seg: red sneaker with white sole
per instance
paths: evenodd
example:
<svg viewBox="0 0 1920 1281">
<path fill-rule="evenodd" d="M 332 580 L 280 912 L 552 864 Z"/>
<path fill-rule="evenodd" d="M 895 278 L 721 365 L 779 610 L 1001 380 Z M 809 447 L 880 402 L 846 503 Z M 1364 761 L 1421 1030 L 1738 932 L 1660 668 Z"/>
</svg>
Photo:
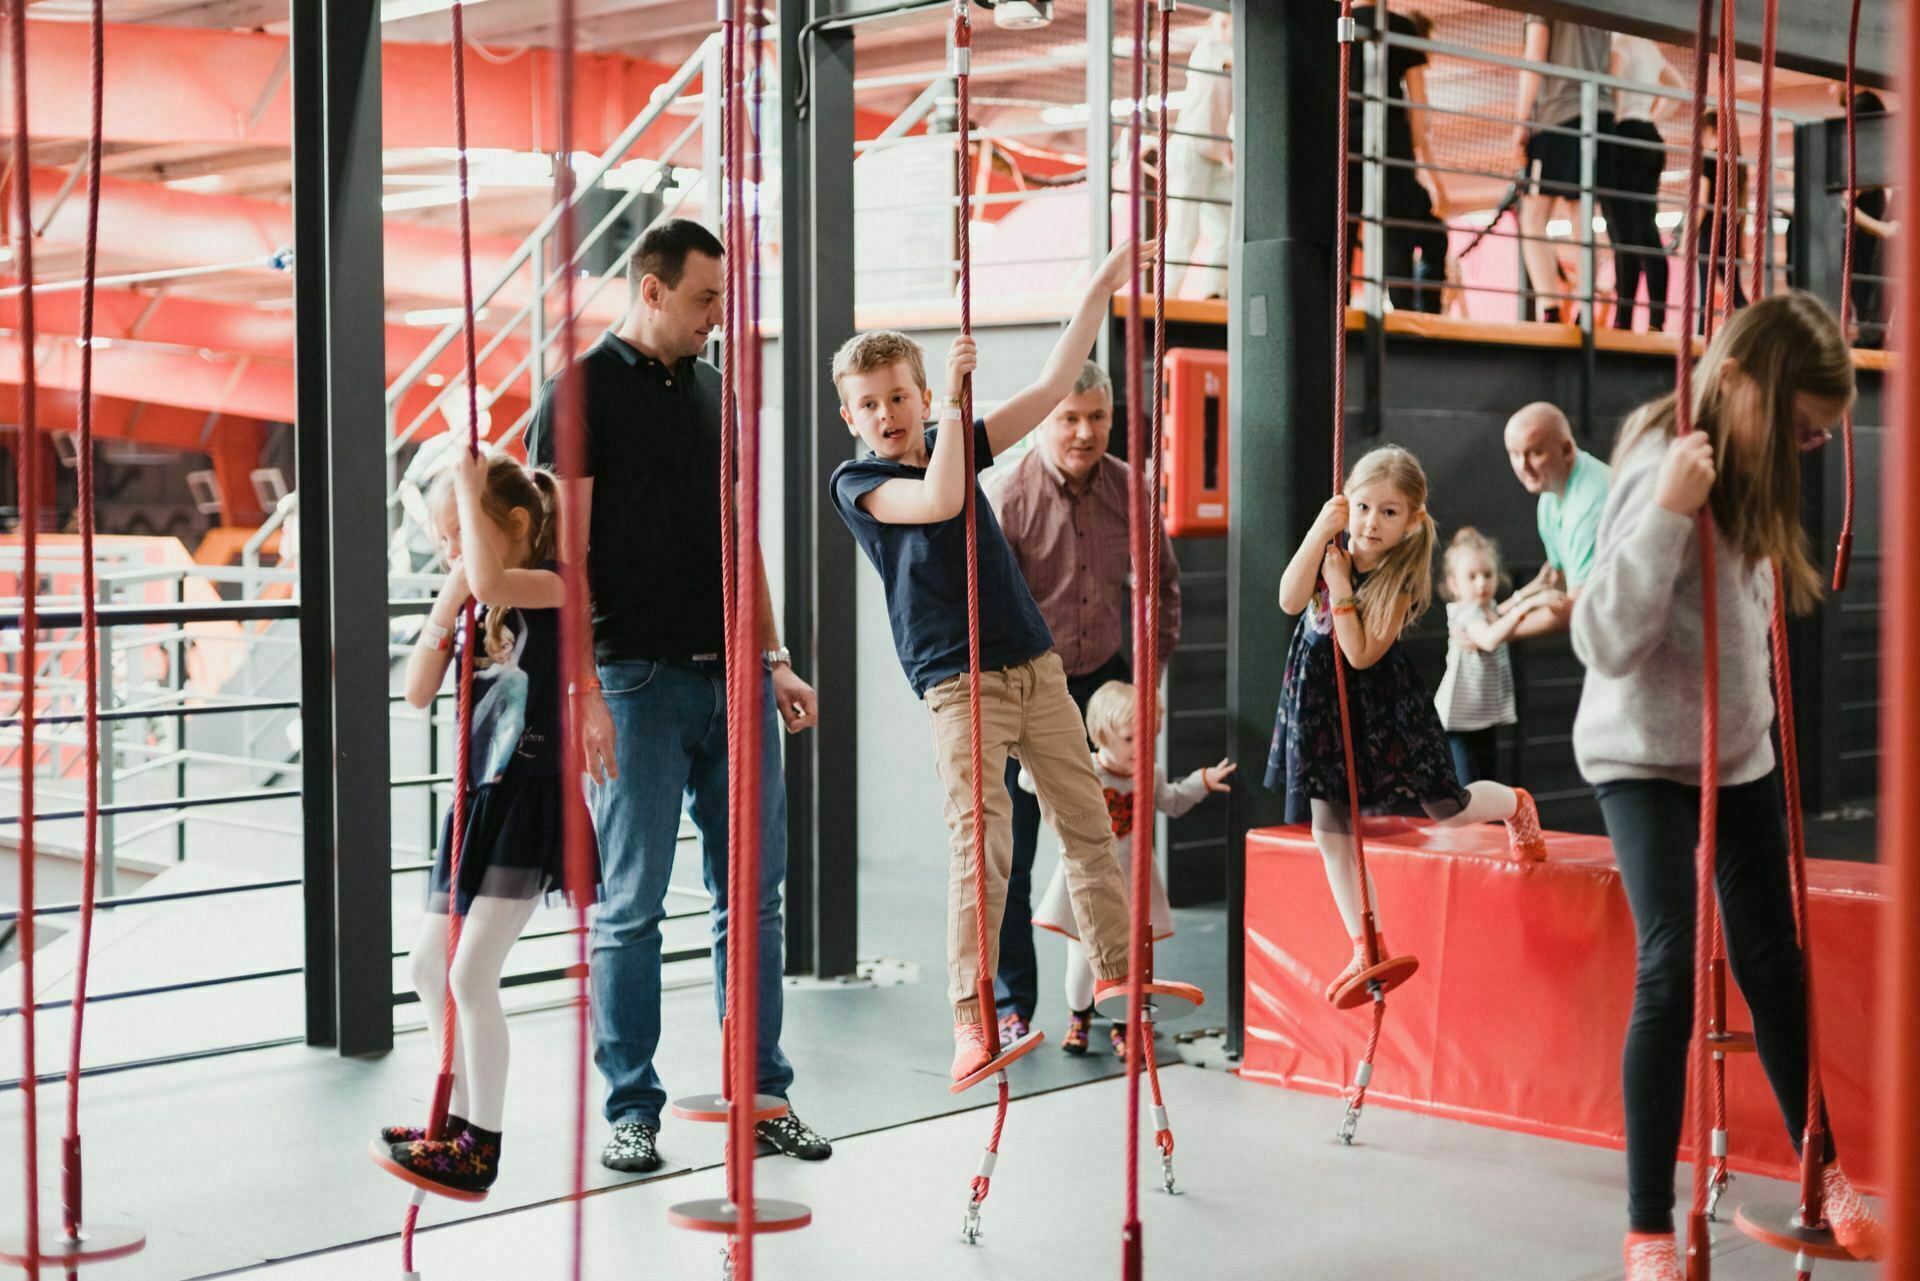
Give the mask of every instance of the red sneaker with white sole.
<svg viewBox="0 0 1920 1281">
<path fill-rule="evenodd" d="M 1823 1170 L 1824 1212 L 1838 1244 L 1857 1260 L 1870 1261 L 1880 1259 L 1884 1250 L 1884 1230 L 1872 1210 L 1852 1185 L 1836 1162 Z"/>
<path fill-rule="evenodd" d="M 1631 1234 L 1626 1239 L 1624 1250 L 1626 1269 L 1624 1281 L 1686 1281 L 1675 1238 L 1671 1235 Z"/>
</svg>

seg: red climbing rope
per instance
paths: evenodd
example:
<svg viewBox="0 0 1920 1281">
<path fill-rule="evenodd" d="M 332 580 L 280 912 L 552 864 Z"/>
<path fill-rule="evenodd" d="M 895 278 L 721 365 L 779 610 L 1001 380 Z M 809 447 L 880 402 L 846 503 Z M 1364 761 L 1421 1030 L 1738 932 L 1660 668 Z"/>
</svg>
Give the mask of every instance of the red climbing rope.
<svg viewBox="0 0 1920 1281">
<path fill-rule="evenodd" d="M 1158 738 L 1162 564 L 1163 514 L 1161 502 L 1166 330 L 1166 226 L 1168 205 L 1170 110 L 1170 32 L 1176 0 L 1159 0 L 1157 130 L 1154 237 L 1162 243 L 1154 258 L 1151 414 L 1147 453 L 1139 465 L 1144 514 L 1147 518 L 1145 571 L 1135 597 L 1138 622 L 1136 650 L 1145 650 L 1146 684 L 1136 684 L 1136 786 L 1132 860 L 1132 932 L 1145 935 L 1144 962 L 1138 966 L 1143 984 L 1153 979 L 1153 944 L 1150 914 L 1150 869 L 1154 865 L 1156 825 L 1153 766 Z M 1129 1053 L 1137 1040 L 1152 1095 L 1155 1144 L 1162 1155 L 1164 1187 L 1173 1192 L 1172 1154 L 1176 1143 L 1167 1116 L 1153 1043 L 1154 1023 L 1141 1012 L 1142 1021 L 1129 1025 Z M 1149 785 L 1143 793 L 1138 786 L 1138 768 L 1144 761 Z M 1141 191 L 1144 174 L 1137 170 L 1130 186 Z M 1141 797 L 1147 801 L 1145 821 L 1140 818 Z M 1130 352 L 1129 369 L 1137 368 L 1138 360 Z"/>
<path fill-rule="evenodd" d="M 456 716 L 455 781 L 449 832 L 448 922 L 439 1066 L 427 1133 L 429 1141 L 443 1141 L 456 1073 L 455 1052 L 458 1011 L 451 978 L 464 918 L 459 902 L 460 874 L 466 826 L 470 760 L 469 728 L 471 721 L 476 635 L 474 602 L 470 599 L 462 605 L 458 626 L 458 695 Z M 463 4 L 458 0 L 451 6 L 452 85 L 458 191 L 459 235 L 463 297 L 463 347 L 468 408 L 468 452 L 473 458 L 480 454 L 478 391 L 468 164 L 466 138 L 467 113 L 465 92 Z M 409 1203 L 402 1229 L 402 1268 L 407 1274 L 414 1271 L 413 1246 L 424 1198 L 416 1194 Z"/>
<path fill-rule="evenodd" d="M 39 479 L 32 215 L 28 169 L 29 147 L 25 2 L 15 0 L 6 7 L 11 62 L 14 248 L 20 282 L 20 418 L 19 485 L 22 552 L 20 646 L 21 717 L 18 947 L 21 973 L 22 1074 L 25 1217 L 25 1265 L 31 1277 L 40 1267 L 39 1222 L 35 953 L 35 745 L 38 648 L 38 577 L 37 550 Z"/>
<path fill-rule="evenodd" d="M 587 1188 L 587 1145 L 590 1045 L 588 905 L 593 895 L 593 839 L 583 797 L 570 787 L 563 790 L 562 831 L 565 878 L 575 910 L 576 961 L 573 1178 L 569 1249 L 570 1276 L 577 1281 L 585 1275 L 584 1211 Z M 579 225 L 572 216 L 562 216 L 557 225 L 556 260 L 561 266 L 561 360 L 555 388 L 556 417 L 555 456 L 562 476 L 585 476 L 588 464 L 575 333 L 577 314 L 574 262 Z M 574 202 L 573 141 L 576 43 L 575 0 L 559 0 L 557 8 L 556 139 L 553 206 L 567 212 Z M 564 589 L 559 630 L 562 687 L 569 691 L 583 687 L 581 665 L 590 645 L 589 590 L 583 554 L 564 558 L 561 567 Z M 587 775 L 584 746 L 574 720 L 575 704 L 571 696 L 562 702 L 563 779 L 581 779 Z M 547 287 L 544 266 L 535 267 L 540 280 L 534 305 L 545 312 Z M 570 516 L 562 509 L 553 515 L 564 521 Z M 470 343 L 473 319 L 469 308 L 468 327 Z M 582 554 L 587 531 L 580 529 Z"/>
<path fill-rule="evenodd" d="M 976 934 L 978 1015 L 990 1061 L 1001 1054 L 996 1014 L 987 895 L 982 706 L 982 641 L 980 611 L 977 512 L 977 463 L 972 376 L 962 381 L 960 424 L 943 418 L 942 429 L 964 431 L 967 474 L 964 507 L 968 614 L 971 811 L 971 852 Z M 955 171 L 958 198 L 957 235 L 961 336 L 972 336 L 971 255 L 971 74 L 972 27 L 969 0 L 954 0 L 951 33 L 953 68 L 957 90 L 958 119 Z M 980 1171 L 971 1179 L 970 1223 L 990 1191 L 991 1175 L 1010 1100 L 1010 1087 L 1002 1074 L 998 1080 L 995 1122 Z"/>
<path fill-rule="evenodd" d="M 1774 567 L 1774 606 L 1771 627 L 1774 690 L 1778 721 L 1789 840 L 1789 866 L 1796 937 L 1801 949 L 1806 1005 L 1808 1070 L 1806 1116 L 1801 1152 L 1801 1221 L 1812 1226 L 1824 1223 L 1823 1188 L 1821 1180 L 1826 1134 L 1824 1089 L 1819 1061 L 1814 994 L 1812 953 L 1807 902 L 1806 848 L 1787 623 L 1785 585 L 1777 563 Z"/>
<path fill-rule="evenodd" d="M 104 0 L 93 0 L 90 10 L 90 125 L 86 156 L 87 192 L 81 311 L 81 354 L 78 405 L 78 517 L 81 551 L 85 800 L 81 901 L 78 929 L 76 982 L 72 1000 L 67 1075 L 66 1129 L 63 1148 L 63 1226 L 69 1240 L 78 1240 L 84 1219 L 80 1124 L 81 1065 L 95 909 L 100 795 L 99 702 L 99 660 L 96 592 L 94 471 L 92 388 L 104 87 Z"/>
<path fill-rule="evenodd" d="M 1333 295 L 1333 407 L 1332 420 L 1333 494 L 1342 493 L 1345 475 L 1345 427 L 1346 307 L 1350 289 L 1347 226 L 1351 197 L 1347 159 L 1350 147 L 1351 50 L 1355 35 L 1351 0 L 1342 0 L 1339 22 L 1339 109 L 1335 112 L 1338 143 L 1334 252 L 1335 272 Z M 1333 647 L 1337 702 L 1340 713 L 1343 762 L 1348 793 L 1348 813 L 1361 905 L 1364 954 L 1368 968 L 1382 962 L 1367 870 L 1353 735 L 1348 665 L 1336 638 Z M 1384 992 L 1376 988 L 1372 995 L 1374 1007 L 1373 1028 L 1348 1097 L 1348 1107 L 1341 1133 L 1349 1141 L 1362 1107 L 1385 1014 Z"/>
<path fill-rule="evenodd" d="M 1155 807 L 1154 778 L 1158 679 L 1149 624 L 1154 587 L 1147 579 L 1156 558 L 1150 548 L 1156 495 L 1149 490 L 1152 479 L 1141 358 L 1147 351 L 1143 326 L 1141 273 L 1136 253 L 1130 261 L 1125 333 L 1129 479 L 1129 536 L 1132 565 L 1149 570 L 1147 574 L 1137 572 L 1131 607 L 1134 637 L 1135 736 L 1128 970 L 1127 1043 L 1126 1209 L 1123 1230 L 1123 1278 L 1138 1281 L 1144 1266 L 1143 1230 L 1139 1214 L 1139 1159 L 1143 1021 L 1150 929 L 1148 920 Z M 1143 238 L 1143 159 L 1144 107 L 1147 90 L 1147 0 L 1137 0 L 1134 6 L 1128 146 L 1128 190 L 1129 244 L 1138 246 Z"/>
<path fill-rule="evenodd" d="M 1695 1025 L 1690 1069 L 1696 1127 L 1688 1243 L 1689 1281 L 1708 1281 L 1712 1265 L 1707 1220 L 1713 1117 L 1709 1043 L 1710 1001 L 1719 771 L 1719 655 L 1713 519 L 1709 506 L 1697 518 L 1702 581 L 1703 655 L 1703 692 L 1700 826 L 1696 854 Z M 1700 0 L 1697 19 L 1689 160 L 1688 204 L 1684 232 L 1680 342 L 1676 344 L 1675 406 L 1676 434 L 1684 436 L 1693 430 L 1693 331 L 1699 248 L 1698 184 L 1703 170 L 1702 138 L 1707 87 L 1707 60 L 1713 12 L 1713 0 Z M 1734 185 L 1734 177 L 1723 164 L 1716 190 Z M 1729 118 L 1722 125 L 1722 138 L 1735 123 Z"/>
<path fill-rule="evenodd" d="M 1856 115 L 1857 50 L 1861 10 L 1861 0 L 1852 0 L 1850 19 L 1845 84 L 1846 198 L 1845 234 L 1843 240 L 1841 297 L 1838 312 L 1841 331 L 1851 341 L 1848 329 L 1851 316 L 1854 244 L 1858 231 L 1856 224 L 1858 205 Z M 1853 409 L 1849 406 L 1842 418 L 1844 453 L 1844 504 L 1842 529 L 1837 542 L 1833 578 L 1833 591 L 1844 591 L 1847 583 L 1853 541 L 1856 500 L 1856 471 Z"/>
<path fill-rule="evenodd" d="M 750 21 L 746 0 L 734 0 L 735 73 L 727 89 L 733 97 L 729 127 L 729 248 L 745 326 L 727 338 L 737 380 L 739 500 L 732 509 L 736 563 L 734 629 L 728 637 L 726 670 L 733 689 L 729 700 L 730 740 L 739 739 L 739 763 L 745 776 L 729 824 L 730 842 L 738 847 L 738 879 L 729 888 L 728 967 L 733 996 L 727 1156 L 731 1194 L 739 1216 L 734 1257 L 739 1281 L 753 1281 L 756 1211 L 753 1168 L 757 1046 L 758 894 L 760 821 L 761 681 L 757 655 L 760 626 L 759 576 L 760 406 L 757 318 L 750 314 L 748 286 L 754 267 L 745 211 L 747 143 L 745 53 Z"/>
</svg>

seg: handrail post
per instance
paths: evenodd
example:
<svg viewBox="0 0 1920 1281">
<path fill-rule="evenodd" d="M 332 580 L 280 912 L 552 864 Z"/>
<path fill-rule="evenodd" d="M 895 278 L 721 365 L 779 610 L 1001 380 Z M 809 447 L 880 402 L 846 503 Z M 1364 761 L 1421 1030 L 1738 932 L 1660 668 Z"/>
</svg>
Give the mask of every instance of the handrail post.
<svg viewBox="0 0 1920 1281">
<path fill-rule="evenodd" d="M 1366 314 L 1377 319 L 1384 314 L 1387 295 L 1385 281 L 1387 270 L 1385 246 L 1387 234 L 1383 221 L 1385 172 L 1382 159 L 1386 146 L 1386 100 L 1389 94 L 1388 57 L 1376 34 L 1362 42 L 1363 68 L 1362 151 L 1363 155 L 1361 217 L 1361 244 L 1366 269 L 1363 297 Z M 1343 227 L 1343 241 L 1336 251 L 1344 254 L 1352 233 Z M 1342 106 L 1351 114 L 1351 101 Z M 1343 47 L 1340 57 L 1350 56 Z M 1345 156 L 1341 162 L 1351 164 Z"/>
<path fill-rule="evenodd" d="M 722 111 L 725 95 L 721 42 L 713 39 L 702 46 L 701 91 L 700 103 L 702 172 L 711 194 L 725 190 L 721 177 L 724 161 Z M 714 198 L 704 202 L 705 224 L 717 237 L 722 235 L 720 199 Z"/>
<path fill-rule="evenodd" d="M 1086 22 L 1087 71 L 1086 86 L 1089 107 L 1086 138 L 1087 172 L 1090 212 L 1089 241 L 1089 270 L 1105 258 L 1113 244 L 1112 207 L 1113 126 L 1112 109 L 1114 82 L 1113 50 L 1114 0 L 1088 0 Z M 1104 367 L 1111 367 L 1109 350 L 1113 324 L 1105 323 L 1099 329 L 1093 358 Z M 1171 168 L 1162 159 L 1162 179 L 1172 197 Z M 1170 280 L 1178 273 L 1168 272 Z"/>
<path fill-rule="evenodd" d="M 111 812 L 105 812 L 98 818 L 99 892 L 102 897 L 111 898 L 117 894 L 116 818 Z M 100 802 L 103 810 L 109 811 L 114 803 L 117 756 L 115 745 L 115 719 L 103 719 L 99 722 L 100 750 L 98 764 Z M 98 657 L 98 710 L 103 713 L 112 707 L 114 682 L 112 649 L 108 643 L 111 627 L 96 628 L 96 632 L 86 642 L 101 651 Z M 110 604 L 114 593 L 113 583 L 103 576 L 95 587 L 100 605 Z"/>
<path fill-rule="evenodd" d="M 1579 204 L 1579 242 L 1582 247 L 1579 272 L 1580 320 L 1583 334 L 1590 338 L 1594 329 L 1595 296 L 1597 276 L 1597 243 L 1594 228 L 1595 199 L 1594 192 L 1597 172 L 1598 124 L 1598 86 L 1592 79 L 1581 83 L 1580 136 L 1581 193 Z"/>
<path fill-rule="evenodd" d="M 529 315 L 529 403 L 537 405 L 546 380 L 547 318 L 546 303 L 546 238 L 543 231 L 536 230 L 531 242 L 532 247 L 528 256 L 534 289 Z"/>
</svg>

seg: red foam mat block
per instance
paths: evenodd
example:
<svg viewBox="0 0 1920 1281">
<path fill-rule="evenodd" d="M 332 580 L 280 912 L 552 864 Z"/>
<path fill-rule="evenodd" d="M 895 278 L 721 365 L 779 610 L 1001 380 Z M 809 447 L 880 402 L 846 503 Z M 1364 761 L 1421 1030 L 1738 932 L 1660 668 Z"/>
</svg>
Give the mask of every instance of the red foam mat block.
<svg viewBox="0 0 1920 1281">
<path fill-rule="evenodd" d="M 1527 865 L 1510 860 L 1501 824 L 1447 830 L 1402 820 L 1369 820 L 1366 849 L 1379 892 L 1378 919 L 1394 951 L 1419 957 L 1421 971 L 1392 997 L 1368 1102 L 1569 1140 L 1619 1147 L 1624 1141 L 1620 1059 L 1632 1001 L 1635 949 L 1633 922 L 1606 839 L 1549 832 L 1549 861 Z M 1246 866 L 1246 1032 L 1243 1077 L 1316 1092 L 1337 1093 L 1350 1083 L 1365 1041 L 1368 1013 L 1335 1011 L 1323 991 L 1353 951 L 1326 888 L 1322 859 L 1306 826 L 1259 829 L 1248 836 Z M 1838 1144 L 1855 1183 L 1877 1190 L 1885 1175 L 1872 1105 L 1876 1060 L 1877 961 L 1888 902 L 1883 867 L 1812 859 L 1809 865 L 1810 914 L 1822 1067 Z M 1798 1169 L 1781 1117 L 1755 1055 L 1727 1060 L 1731 1164 L 1736 1168 L 1790 1179 Z M 1730 1025 L 1751 1028 L 1746 1006 L 1729 983 Z"/>
</svg>

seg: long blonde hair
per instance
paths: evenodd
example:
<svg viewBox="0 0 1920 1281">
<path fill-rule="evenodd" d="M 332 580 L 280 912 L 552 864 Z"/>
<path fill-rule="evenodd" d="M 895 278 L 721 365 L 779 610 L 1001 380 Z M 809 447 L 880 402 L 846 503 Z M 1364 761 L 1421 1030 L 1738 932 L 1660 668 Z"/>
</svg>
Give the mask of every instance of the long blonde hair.
<svg viewBox="0 0 1920 1281">
<path fill-rule="evenodd" d="M 1708 502 L 1721 534 L 1751 565 L 1770 560 L 1779 566 L 1791 611 L 1805 614 L 1821 599 L 1822 583 L 1800 515 L 1801 461 L 1793 410 L 1796 395 L 1803 392 L 1852 404 L 1856 380 L 1850 349 L 1830 311 L 1812 295 L 1797 291 L 1770 297 L 1739 312 L 1715 338 L 1694 371 L 1691 389 L 1694 426 L 1709 433 L 1718 474 Z M 1726 429 L 1729 398 L 1737 385 L 1729 380 L 1729 361 L 1757 387 L 1767 432 L 1758 450 L 1745 447 Z M 1675 432 L 1676 398 L 1670 393 L 1636 411 L 1623 428 L 1614 456 L 1617 463 L 1651 433 L 1668 440 Z"/>
<path fill-rule="evenodd" d="M 495 452 L 487 454 L 487 469 L 480 497 L 481 512 L 501 529 L 512 532 L 514 511 L 528 512 L 528 563 L 536 566 L 557 556 L 559 499 L 557 481 L 552 472 L 522 464 L 507 454 Z M 505 662 L 513 648 L 505 627 L 509 608 L 486 607 L 484 621 L 484 654 L 494 663 Z M 432 500 L 437 510 L 451 494 L 452 473 L 449 469 L 436 478 Z"/>
<path fill-rule="evenodd" d="M 1350 496 L 1359 488 L 1384 481 L 1405 499 L 1410 506 L 1408 528 L 1401 541 L 1389 549 L 1358 591 L 1358 609 L 1365 631 L 1378 635 L 1386 630 L 1397 602 L 1404 597 L 1408 604 L 1399 629 L 1403 631 L 1426 612 L 1432 601 L 1432 567 L 1437 539 L 1436 526 L 1427 508 L 1428 482 L 1418 458 L 1399 446 L 1383 446 L 1362 455 L 1349 474 L 1343 492 Z"/>
</svg>

